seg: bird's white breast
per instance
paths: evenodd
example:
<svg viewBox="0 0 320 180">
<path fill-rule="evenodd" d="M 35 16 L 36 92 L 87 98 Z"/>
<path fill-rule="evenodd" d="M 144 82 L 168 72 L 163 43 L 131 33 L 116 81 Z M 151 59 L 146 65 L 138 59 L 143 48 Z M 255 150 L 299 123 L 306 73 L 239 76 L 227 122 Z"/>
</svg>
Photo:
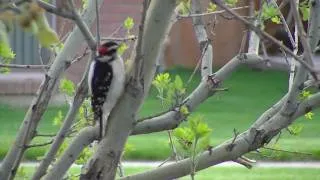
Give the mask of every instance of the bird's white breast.
<svg viewBox="0 0 320 180">
<path fill-rule="evenodd" d="M 111 83 L 110 88 L 107 94 L 107 100 L 105 105 L 104 106 L 105 109 L 110 113 L 111 110 L 115 105 L 118 99 L 122 93 L 124 89 L 125 77 L 125 72 L 124 63 L 121 57 L 117 57 L 117 59 L 111 62 L 110 65 L 112 66 L 113 72 L 113 78 Z"/>
</svg>

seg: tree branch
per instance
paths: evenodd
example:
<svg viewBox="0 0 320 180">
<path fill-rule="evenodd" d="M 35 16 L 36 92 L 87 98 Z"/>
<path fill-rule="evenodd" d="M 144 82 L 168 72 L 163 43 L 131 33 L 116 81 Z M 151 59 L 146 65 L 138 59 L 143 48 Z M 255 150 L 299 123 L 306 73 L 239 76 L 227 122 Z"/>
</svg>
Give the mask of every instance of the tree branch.
<svg viewBox="0 0 320 180">
<path fill-rule="evenodd" d="M 168 26 L 171 15 L 175 7 L 175 1 L 171 0 L 163 0 L 161 1 L 151 1 L 150 5 L 147 11 L 142 43 L 142 52 L 144 60 L 143 62 L 142 71 L 144 76 L 143 83 L 139 80 L 137 81 L 131 76 L 126 86 L 123 94 L 116 105 L 112 110 L 108 119 L 105 137 L 100 142 L 96 152 L 87 164 L 85 169 L 82 173 L 80 179 L 100 178 L 101 179 L 114 179 L 119 160 L 121 156 L 125 143 L 135 123 L 135 115 L 142 103 L 145 95 L 148 91 L 155 71 L 155 61 L 158 54 L 160 45 L 162 42 Z M 134 66 L 134 68 L 139 68 L 138 66 Z"/>
<path fill-rule="evenodd" d="M 69 1 L 71 6 L 71 10 L 74 16 L 74 20 L 78 27 L 82 33 L 88 45 L 92 51 L 95 51 L 97 43 L 96 42 L 90 30 L 85 22 L 86 20 L 80 17 L 80 15 L 77 10 L 73 1 L 74 0 L 67 0 Z M 97 6 L 94 6 L 94 9 L 91 10 L 95 12 L 96 7 Z M 91 3 L 96 4 L 95 2 L 91 2 Z M 90 8 L 86 9 L 87 10 Z M 92 23 L 91 21 L 90 24 Z"/>
<path fill-rule="evenodd" d="M 66 11 L 65 9 L 55 7 L 55 6 L 44 1 L 40 0 L 37 1 L 37 2 L 39 6 L 46 10 L 47 12 L 52 13 L 65 18 L 69 19 L 74 20 L 75 17 L 74 16 L 71 12 Z"/>
<path fill-rule="evenodd" d="M 245 54 L 241 56 L 236 56 L 225 65 L 218 71 L 210 77 L 203 78 L 201 82 L 195 90 L 184 100 L 184 103 L 188 108 L 191 113 L 197 106 L 208 98 L 216 92 L 215 89 L 219 87 L 222 82 L 237 68 L 238 68 L 240 64 L 255 64 L 259 62 L 263 62 L 262 58 L 254 54 Z M 181 114 L 178 107 L 173 110 L 156 117 L 153 117 L 149 119 L 146 119 L 138 123 L 134 128 L 131 134 L 133 135 L 150 133 L 162 131 L 176 128 L 186 117 Z"/>
<path fill-rule="evenodd" d="M 252 24 L 248 21 L 239 15 L 235 12 L 231 10 L 220 0 L 212 0 L 210 1 L 216 4 L 220 7 L 225 10 L 229 13 L 231 14 L 237 19 L 241 21 L 257 34 L 262 39 L 264 39 L 270 41 L 276 45 L 277 46 L 282 48 L 285 52 L 291 56 L 297 61 L 310 71 L 311 75 L 316 79 L 317 79 L 316 73 L 318 72 L 310 65 L 297 56 L 289 49 L 287 47 L 283 46 L 281 42 L 277 40 L 273 37 Z"/>
<path fill-rule="evenodd" d="M 53 140 L 50 140 L 50 141 L 43 143 L 35 144 L 27 145 L 26 148 L 31 148 L 45 146 L 49 145 L 53 143 Z"/>
<path fill-rule="evenodd" d="M 292 10 L 294 19 L 295 19 L 295 23 L 297 24 L 298 33 L 304 50 L 304 56 L 305 60 L 309 65 L 314 66 L 314 64 L 312 58 L 312 51 L 309 43 L 307 39 L 307 35 L 305 31 L 303 26 L 302 21 L 299 14 L 299 9 L 298 9 L 295 1 L 290 1 L 290 5 Z"/>
<path fill-rule="evenodd" d="M 0 64 L 0 67 L 15 68 L 21 69 L 19 68 L 26 69 L 41 69 L 45 68 L 48 69 L 49 67 L 49 65 L 28 65 L 12 64 Z"/>
<path fill-rule="evenodd" d="M 141 77 L 140 77 L 142 73 L 142 69 L 144 58 L 142 52 L 142 48 L 143 44 L 142 38 L 144 35 L 145 20 L 148 7 L 147 2 L 147 0 L 144 0 L 143 3 L 141 21 L 140 20 L 139 30 L 137 44 L 135 48 L 136 52 L 134 62 L 136 65 L 136 67 L 134 69 L 134 74 L 133 78 L 137 81 L 140 81 Z"/>
<path fill-rule="evenodd" d="M 223 162 L 232 160 L 237 158 L 246 153 L 256 149 L 262 147 L 272 139 L 272 137 L 276 136 L 281 129 L 290 124 L 297 118 L 305 113 L 304 109 L 308 106 L 310 108 L 320 107 L 320 93 L 317 93 L 302 102 L 295 114 L 290 118 L 285 118 L 280 113 L 276 113 L 267 123 L 263 123 L 256 127 L 252 127 L 248 130 L 238 136 L 238 138 L 233 142 L 234 146 L 231 151 L 228 147 L 233 140 L 231 139 L 210 150 L 203 153 L 199 156 L 199 158 L 196 170 L 198 171 Z M 190 174 L 190 168 L 191 159 L 190 158 L 165 166 L 161 167 L 141 173 L 129 176 L 123 178 L 119 178 L 119 180 L 136 180 L 159 179 L 172 179 L 181 177 Z"/>
<path fill-rule="evenodd" d="M 128 37 L 123 38 L 119 37 L 104 37 L 100 38 L 103 40 L 116 41 L 125 41 L 123 42 L 128 41 L 133 41 L 137 40 L 137 37 L 135 36 L 130 36 Z"/>
<path fill-rule="evenodd" d="M 200 47 L 200 52 L 204 52 L 204 54 L 201 60 L 201 78 L 206 77 L 213 73 L 212 72 L 213 51 L 212 45 L 208 37 L 204 24 L 204 22 L 201 16 L 193 16 L 192 18 L 194 31 Z M 200 1 L 198 0 L 192 0 L 191 13 L 196 13 L 198 14 L 202 12 L 201 7 Z M 206 51 L 203 50 L 205 49 Z"/>
<path fill-rule="evenodd" d="M 86 147 L 92 142 L 98 138 L 98 126 L 94 126 L 96 127 L 87 127 L 81 130 L 79 133 L 73 140 L 67 149 L 63 154 L 58 160 L 49 172 L 43 178 L 43 180 L 62 179 L 64 175 L 68 170 L 79 155 L 83 150 Z"/>
<path fill-rule="evenodd" d="M 205 13 L 200 13 L 192 12 L 192 14 L 186 15 L 179 15 L 178 13 L 177 17 L 178 21 L 179 19 L 188 18 L 199 17 L 203 16 L 214 15 L 220 14 L 226 12 L 225 10 L 220 10 L 218 11 L 211 12 Z M 242 6 L 244 7 L 240 7 L 230 8 L 233 10 L 240 10 L 249 8 L 249 6 Z"/>
<path fill-rule="evenodd" d="M 52 145 L 47 153 L 40 163 L 39 168 L 37 168 L 37 169 L 33 175 L 32 179 L 35 180 L 41 179 L 41 178 L 46 172 L 49 166 L 52 162 L 54 160 L 55 156 L 68 133 L 72 124 L 73 123 L 76 116 L 80 107 L 87 95 L 88 88 L 87 79 L 88 71 L 91 61 L 90 62 L 91 56 L 88 61 L 86 69 L 81 81 L 77 89 L 72 103 L 60 129 L 56 136 Z"/>
<path fill-rule="evenodd" d="M 320 13 L 319 15 L 320 9 L 320 1 L 318 0 L 311 0 L 310 14 L 309 25 L 310 23 L 309 32 L 309 38 L 308 38 L 312 52 L 315 52 L 318 44 L 320 40 Z"/>
<path fill-rule="evenodd" d="M 59 82 L 59 80 L 63 73 L 70 64 L 70 57 L 72 57 L 77 50 L 79 46 L 77 46 L 83 42 L 83 36 L 79 28 L 75 28 L 69 36 L 66 41 L 63 50 L 59 53 L 51 66 L 45 79 L 42 83 L 37 93 L 38 96 L 34 99 L 30 106 L 20 127 L 19 131 L 15 141 L 8 153 L 5 157 L 1 165 L 0 170 L 0 179 L 7 179 L 14 178 L 14 171 L 9 170 L 16 169 L 19 165 L 25 150 L 22 145 L 23 145 L 25 141 L 27 146 L 30 143 L 36 132 L 36 128 L 40 120 L 48 105 L 50 99 L 56 86 Z M 90 1 L 87 10 L 82 14 L 84 22 L 90 25 L 95 18 L 94 11 L 94 7 L 92 1 Z M 100 0 L 99 3 L 102 4 L 103 0 Z M 26 127 L 30 126 L 30 130 Z"/>
</svg>

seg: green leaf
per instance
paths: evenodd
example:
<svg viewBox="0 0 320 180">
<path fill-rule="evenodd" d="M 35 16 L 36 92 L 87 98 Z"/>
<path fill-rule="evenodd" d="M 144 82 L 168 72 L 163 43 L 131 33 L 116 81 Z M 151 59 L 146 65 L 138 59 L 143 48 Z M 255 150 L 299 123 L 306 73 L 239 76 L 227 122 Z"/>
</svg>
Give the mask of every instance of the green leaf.
<svg viewBox="0 0 320 180">
<path fill-rule="evenodd" d="M 8 35 L 6 31 L 5 32 L 5 27 L 0 21 L 0 57 L 7 59 L 12 59 L 16 56 L 15 55 L 11 49 L 10 45 L 9 44 Z"/>
<path fill-rule="evenodd" d="M 180 14 L 185 15 L 190 13 L 191 5 L 191 1 L 189 0 L 180 0 L 177 8 L 178 8 L 179 15 Z"/>
<path fill-rule="evenodd" d="M 238 1 L 239 0 L 224 0 L 227 5 L 231 7 L 234 7 Z"/>
<path fill-rule="evenodd" d="M 310 91 L 306 90 L 304 90 L 300 93 L 300 97 L 303 101 L 304 100 L 308 98 L 312 95 Z"/>
<path fill-rule="evenodd" d="M 304 127 L 303 124 L 293 124 L 289 126 L 288 129 L 292 135 L 296 136 L 300 134 L 301 134 L 302 131 Z"/>
<path fill-rule="evenodd" d="M 281 20 L 280 17 L 276 16 L 275 16 L 271 18 L 271 21 L 277 24 L 281 24 Z"/>
<path fill-rule="evenodd" d="M 207 11 L 208 13 L 216 11 L 217 6 L 215 5 L 217 4 L 215 4 L 211 2 L 210 2 L 207 8 Z"/>
<path fill-rule="evenodd" d="M 60 110 L 59 110 L 57 115 L 54 117 L 53 121 L 53 125 L 61 127 L 60 126 L 62 125 L 63 119 L 62 111 Z"/>
<path fill-rule="evenodd" d="M 210 129 L 206 123 L 200 122 L 197 126 L 196 131 L 196 135 L 198 138 L 202 138 L 206 136 L 210 133 L 211 133 L 212 130 Z"/>
<path fill-rule="evenodd" d="M 264 3 L 262 7 L 262 15 L 261 13 L 262 20 L 266 21 L 267 20 L 271 19 L 271 21 L 277 23 L 277 24 L 281 22 L 279 16 L 280 14 L 278 9 L 275 5 L 266 3 Z"/>
<path fill-rule="evenodd" d="M 185 116 L 189 115 L 190 112 L 189 111 L 188 107 L 185 105 L 181 106 L 180 109 L 181 114 L 183 114 Z"/>
<path fill-rule="evenodd" d="M 187 153 L 187 154 L 191 151 L 192 145 L 193 140 L 194 142 L 194 137 L 195 137 L 193 133 L 190 128 L 186 127 L 181 127 L 183 128 L 177 128 L 173 131 L 173 135 L 176 139 L 176 140 L 180 147 L 181 151 L 183 151 L 183 153 Z"/>
<path fill-rule="evenodd" d="M 309 19 L 310 15 L 310 9 L 308 1 L 304 1 L 300 3 L 299 7 L 300 11 L 302 14 L 302 19 L 303 21 L 307 21 Z"/>
<path fill-rule="evenodd" d="M 84 148 L 82 152 L 80 154 L 75 162 L 75 164 L 82 165 L 86 163 L 93 154 L 93 148 L 85 147 L 87 148 Z"/>
<path fill-rule="evenodd" d="M 307 120 L 312 120 L 314 115 L 314 113 L 310 111 L 311 112 L 308 112 L 304 115 Z"/>
<path fill-rule="evenodd" d="M 90 0 L 82 0 L 82 9 L 86 9 L 88 7 L 89 1 Z"/>
<path fill-rule="evenodd" d="M 203 138 L 199 139 L 198 143 L 197 152 L 199 153 L 205 151 L 203 150 L 207 150 L 210 145 L 210 137 L 211 139 L 210 135 L 206 135 L 208 136 L 204 136 Z"/>
<path fill-rule="evenodd" d="M 130 30 L 132 29 L 134 25 L 134 21 L 133 18 L 129 17 L 127 17 L 124 22 L 124 24 L 123 24 L 125 29 L 129 31 Z"/>
<path fill-rule="evenodd" d="M 7 74 L 11 71 L 10 68 L 6 67 L 1 67 L 0 70 L 0 74 Z"/>
<path fill-rule="evenodd" d="M 65 78 L 63 78 L 60 82 L 59 90 L 63 93 L 67 94 L 68 96 L 72 96 L 74 94 L 75 90 L 75 86 L 73 82 L 72 81 Z"/>
<path fill-rule="evenodd" d="M 119 46 L 117 51 L 120 56 L 123 55 L 123 54 L 128 48 L 127 44 L 125 43 L 121 43 Z"/>
<path fill-rule="evenodd" d="M 17 179 L 22 180 L 27 180 L 28 178 L 27 172 L 25 168 L 26 167 L 20 166 L 17 172 Z"/>
</svg>

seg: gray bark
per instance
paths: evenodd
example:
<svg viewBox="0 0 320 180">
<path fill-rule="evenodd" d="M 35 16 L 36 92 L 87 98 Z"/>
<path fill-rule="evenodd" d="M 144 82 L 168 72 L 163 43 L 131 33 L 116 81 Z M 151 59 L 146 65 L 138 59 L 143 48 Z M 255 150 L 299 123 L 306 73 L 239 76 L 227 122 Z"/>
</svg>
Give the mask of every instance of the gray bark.
<svg viewBox="0 0 320 180">
<path fill-rule="evenodd" d="M 52 162 L 61 145 L 67 136 L 67 134 L 77 114 L 80 107 L 87 95 L 88 88 L 87 81 L 87 70 L 86 71 L 86 72 L 78 87 L 72 103 L 66 116 L 63 122 L 63 124 L 56 136 L 49 150 L 46 154 L 44 158 L 40 163 L 39 168 L 37 168 L 32 178 L 33 180 L 37 180 L 41 178 L 46 172 L 49 166 Z M 87 69 L 89 66 L 91 57 L 88 61 Z"/>
<path fill-rule="evenodd" d="M 106 129 L 106 136 L 101 141 L 96 152 L 84 169 L 81 175 L 80 179 L 114 179 L 119 160 L 125 143 L 135 123 L 135 116 L 149 88 L 156 69 L 156 59 L 159 52 L 159 48 L 163 41 L 170 19 L 175 7 L 175 0 L 164 0 L 162 1 L 151 1 L 150 5 L 147 12 L 145 25 L 143 34 L 142 49 L 143 66 L 142 68 L 143 80 L 130 78 L 123 94 L 115 108 L 111 112 Z M 133 68 L 140 68 L 136 66 Z"/>
<path fill-rule="evenodd" d="M 195 33 L 197 39 L 200 47 L 200 52 L 204 54 L 203 55 L 201 62 L 201 77 L 206 77 L 212 74 L 212 66 L 213 54 L 213 50 L 211 42 L 208 37 L 202 16 L 195 16 L 193 17 L 192 18 L 193 22 L 193 26 Z M 194 14 L 199 14 L 202 12 L 201 7 L 200 1 L 198 0 L 192 0 L 191 12 Z"/>
<path fill-rule="evenodd" d="M 97 127 L 89 127 L 82 129 L 79 133 L 73 140 L 70 144 L 69 147 L 63 154 L 59 159 L 53 166 L 53 167 L 43 178 L 43 180 L 61 180 L 62 178 L 74 162 L 85 147 L 86 147 L 95 140 L 98 136 L 98 131 L 99 127 L 95 126 Z"/>
<path fill-rule="evenodd" d="M 315 52 L 316 49 L 320 40 L 320 5 L 320 1 L 318 0 L 311 0 L 310 14 L 309 25 L 309 34 L 308 32 L 309 37 L 309 41 L 311 48 L 312 52 Z"/>
<path fill-rule="evenodd" d="M 224 66 L 218 71 L 210 77 L 204 77 L 201 82 L 198 86 L 184 101 L 190 112 L 194 111 L 198 105 L 199 105 L 204 101 L 211 96 L 216 93 L 215 88 L 218 88 L 224 80 L 242 64 L 255 64 L 263 62 L 262 58 L 254 54 L 245 54 L 241 56 L 237 56 L 232 59 Z M 132 132 L 132 135 L 152 133 L 176 128 L 186 117 L 181 114 L 178 108 L 177 109 L 170 111 L 159 116 L 153 117 L 139 122 L 134 128 Z"/>
</svg>

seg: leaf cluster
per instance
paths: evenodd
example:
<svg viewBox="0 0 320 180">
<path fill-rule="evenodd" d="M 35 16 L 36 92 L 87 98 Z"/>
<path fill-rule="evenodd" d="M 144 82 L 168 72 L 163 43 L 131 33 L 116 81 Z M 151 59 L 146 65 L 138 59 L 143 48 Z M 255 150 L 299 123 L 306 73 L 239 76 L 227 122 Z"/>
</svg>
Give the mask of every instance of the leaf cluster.
<svg viewBox="0 0 320 180">
<path fill-rule="evenodd" d="M 210 135 L 212 131 L 213 130 L 209 128 L 208 124 L 204 122 L 203 117 L 204 116 L 197 115 L 196 116 L 192 116 L 188 118 L 188 125 L 184 127 L 180 127 L 176 128 L 173 132 L 173 135 L 178 146 L 178 149 L 182 155 L 183 156 L 189 157 L 196 156 L 208 148 L 210 143 Z"/>
<path fill-rule="evenodd" d="M 279 7 L 275 7 L 277 6 L 271 3 L 265 3 L 267 2 L 263 3 L 262 8 L 261 17 L 263 21 L 271 20 L 273 22 L 277 24 L 280 24 L 281 23 L 280 16 L 280 12 L 278 8 Z"/>
<path fill-rule="evenodd" d="M 158 93 L 157 97 L 161 100 L 163 107 L 163 108 L 169 106 L 174 107 L 180 104 L 183 100 L 184 96 L 186 93 L 186 89 L 184 84 L 180 76 L 178 75 L 175 76 L 174 80 L 172 80 L 169 73 L 159 73 L 152 82 L 152 85 L 156 87 Z"/>
</svg>

